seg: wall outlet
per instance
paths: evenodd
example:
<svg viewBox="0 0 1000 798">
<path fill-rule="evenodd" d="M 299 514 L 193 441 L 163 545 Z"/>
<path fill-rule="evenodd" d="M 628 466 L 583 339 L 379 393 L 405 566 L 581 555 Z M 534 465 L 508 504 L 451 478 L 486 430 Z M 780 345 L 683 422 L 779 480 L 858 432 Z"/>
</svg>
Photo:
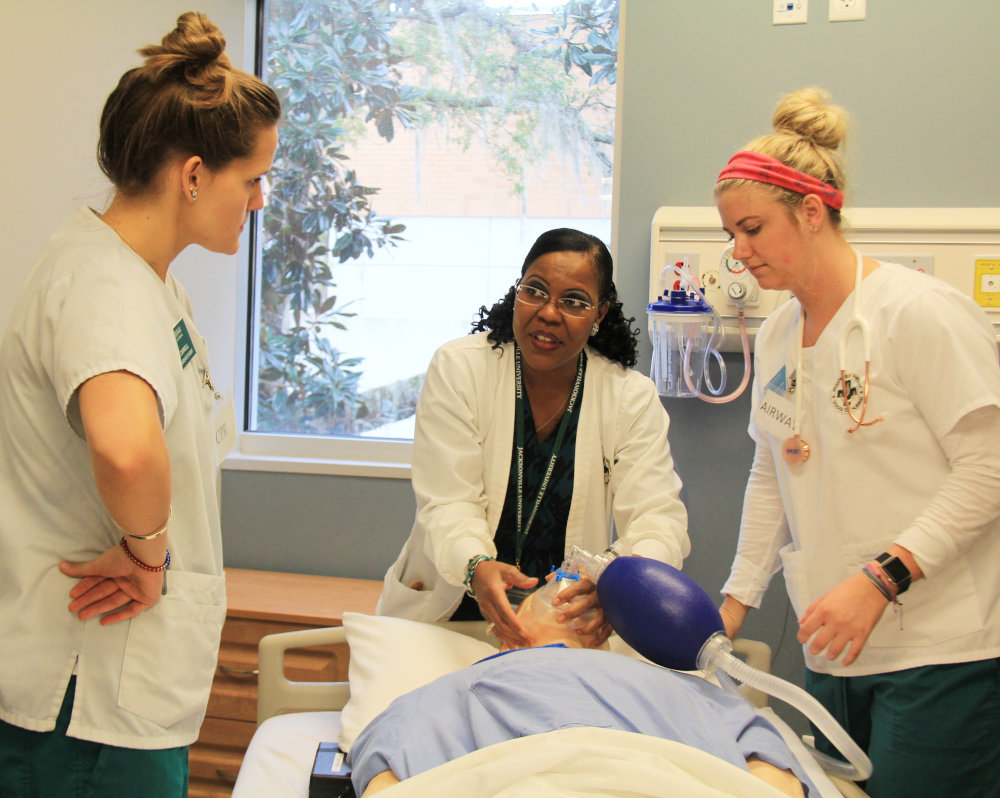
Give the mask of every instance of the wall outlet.
<svg viewBox="0 0 1000 798">
<path fill-rule="evenodd" d="M 829 22 L 844 21 L 857 21 L 866 19 L 866 0 L 829 0 Z"/>
<path fill-rule="evenodd" d="M 807 22 L 808 10 L 808 0 L 772 0 L 773 5 L 772 20 L 772 25 L 799 24 L 803 24 Z"/>
<path fill-rule="evenodd" d="M 975 300 L 980 306 L 990 308 L 1000 308 L 1000 259 L 976 258 L 974 265 L 974 288 L 973 295 Z"/>
</svg>

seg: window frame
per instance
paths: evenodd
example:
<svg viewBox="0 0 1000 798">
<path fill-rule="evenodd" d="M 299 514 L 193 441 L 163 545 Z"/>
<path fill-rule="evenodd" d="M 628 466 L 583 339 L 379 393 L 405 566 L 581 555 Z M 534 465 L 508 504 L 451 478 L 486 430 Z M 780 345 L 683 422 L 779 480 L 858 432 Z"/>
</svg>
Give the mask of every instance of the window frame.
<svg viewBox="0 0 1000 798">
<path fill-rule="evenodd" d="M 236 444 L 220 465 L 222 470 L 249 471 L 403 479 L 410 479 L 413 448 L 412 440 L 379 438 L 250 432 L 250 397 L 253 370 L 256 366 L 256 335 L 259 289 L 255 264 L 261 255 L 256 217 L 254 223 L 247 226 L 239 253 L 239 314 L 245 323 L 241 324 L 234 354 L 236 363 L 234 398 L 238 428 Z M 615 96 L 615 134 L 614 138 L 611 213 L 611 241 L 607 242 L 617 268 L 617 244 L 620 198 L 621 127 L 623 90 L 625 25 L 627 0 L 619 0 L 619 57 Z M 263 71 L 265 0 L 247 0 L 247 64 L 258 76 Z"/>
</svg>

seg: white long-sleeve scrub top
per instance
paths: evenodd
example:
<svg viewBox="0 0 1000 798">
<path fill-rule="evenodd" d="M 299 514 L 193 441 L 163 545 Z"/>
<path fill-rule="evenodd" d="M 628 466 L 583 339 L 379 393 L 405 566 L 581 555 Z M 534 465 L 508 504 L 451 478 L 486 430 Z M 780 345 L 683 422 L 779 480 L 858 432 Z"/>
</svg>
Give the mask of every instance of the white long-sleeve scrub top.
<svg viewBox="0 0 1000 798">
<path fill-rule="evenodd" d="M 0 353 L 0 719 L 41 733 L 52 730 L 71 675 L 76 671 L 77 685 L 68 736 L 113 745 L 147 750 L 183 746 L 197 739 L 214 672 L 225 602 L 212 423 L 213 391 L 203 385 L 209 365 L 204 341 L 195 328 L 188 299 L 181 285 L 168 274 L 165 284 L 90 208 L 79 208 L 50 239 L 17 302 Z M 173 515 L 170 522 L 168 592 L 150 609 L 127 621 L 101 627 L 98 617 L 83 622 L 67 610 L 73 580 L 58 571 L 60 560 L 89 561 L 121 539 L 98 495 L 77 404 L 77 389 L 90 377 L 122 369 L 143 378 L 156 392 L 171 465 Z"/>
<path fill-rule="evenodd" d="M 388 571 L 377 613 L 431 622 L 450 617 L 462 599 L 465 566 L 475 554 L 496 555 L 494 537 L 506 497 L 514 434 L 515 394 L 513 342 L 495 350 L 484 332 L 448 342 L 435 353 L 428 370 L 417 407 L 412 478 L 417 505 L 415 522 L 400 555 Z M 679 568 L 689 549 L 686 510 L 679 497 L 681 484 L 675 472 L 667 438 L 669 420 L 650 379 L 589 349 L 577 436 L 573 491 L 566 531 L 566 553 L 575 545 L 596 554 L 611 545 L 621 555 L 635 554 L 661 560 Z M 424 582 L 422 591 L 409 588 L 416 581 Z"/>
<path fill-rule="evenodd" d="M 927 665 L 972 661 L 1000 656 L 1000 448 L 989 429 L 1000 430 L 1000 372 L 994 331 L 982 311 L 957 290 L 935 278 L 884 262 L 863 280 L 861 312 L 870 325 L 872 341 L 868 421 L 880 415 L 884 421 L 848 434 L 852 422 L 843 407 L 837 351 L 842 331 L 851 319 L 854 297 L 848 297 L 813 346 L 802 351 L 802 375 L 796 375 L 800 305 L 795 299 L 780 307 L 762 326 L 756 343 L 753 409 L 749 431 L 758 446 L 746 494 L 737 556 L 723 592 L 750 606 L 758 608 L 772 575 L 782 569 L 790 600 L 800 618 L 810 604 L 896 542 L 911 552 L 926 575 L 901 596 L 902 616 L 887 608 L 858 658 L 849 668 L 804 650 L 809 669 L 842 676 L 871 674 Z M 812 451 L 806 463 L 788 466 L 782 456 L 782 444 L 792 433 L 793 418 L 776 411 L 774 397 L 785 397 L 785 412 L 795 407 L 794 393 L 786 390 L 796 380 L 802 391 L 801 435 Z M 856 329 L 848 338 L 845 367 L 859 386 L 865 372 L 862 336 Z M 775 417 L 783 418 L 785 430 L 774 433 Z M 860 389 L 851 406 L 860 414 Z M 770 407 L 771 423 L 762 419 Z"/>
</svg>

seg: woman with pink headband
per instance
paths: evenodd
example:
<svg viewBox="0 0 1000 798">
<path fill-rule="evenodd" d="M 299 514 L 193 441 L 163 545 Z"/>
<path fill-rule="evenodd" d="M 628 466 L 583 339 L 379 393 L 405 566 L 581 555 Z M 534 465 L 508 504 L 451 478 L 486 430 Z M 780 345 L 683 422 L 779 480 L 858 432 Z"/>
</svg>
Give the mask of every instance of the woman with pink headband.
<svg viewBox="0 0 1000 798">
<path fill-rule="evenodd" d="M 774 131 L 749 143 L 720 173 L 715 192 L 722 225 L 734 242 L 734 253 L 764 288 L 790 291 L 794 298 L 773 312 L 757 334 L 750 434 L 757 446 L 745 497 L 739 543 L 721 608 L 728 635 L 736 636 L 750 608 L 759 607 L 771 577 L 781 569 L 798 619 L 807 669 L 806 685 L 869 754 L 875 769 L 865 788 L 873 798 L 997 794 L 1000 773 L 1000 557 L 1000 375 L 994 331 L 982 311 L 958 290 L 930 276 L 860 255 L 842 232 L 844 171 L 839 152 L 845 136 L 847 115 L 819 89 L 804 89 L 783 97 L 773 116 Z"/>
</svg>

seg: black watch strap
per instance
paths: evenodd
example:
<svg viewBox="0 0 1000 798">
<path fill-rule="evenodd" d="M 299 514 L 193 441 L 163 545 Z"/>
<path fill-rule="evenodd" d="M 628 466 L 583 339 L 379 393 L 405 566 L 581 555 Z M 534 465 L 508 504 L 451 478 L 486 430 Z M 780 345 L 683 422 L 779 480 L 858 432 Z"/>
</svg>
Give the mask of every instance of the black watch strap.
<svg viewBox="0 0 1000 798">
<path fill-rule="evenodd" d="M 912 577 L 908 568 L 904 562 L 897 556 L 884 552 L 876 558 L 886 576 L 893 584 L 897 589 L 897 595 L 905 592 L 910 586 Z"/>
</svg>

